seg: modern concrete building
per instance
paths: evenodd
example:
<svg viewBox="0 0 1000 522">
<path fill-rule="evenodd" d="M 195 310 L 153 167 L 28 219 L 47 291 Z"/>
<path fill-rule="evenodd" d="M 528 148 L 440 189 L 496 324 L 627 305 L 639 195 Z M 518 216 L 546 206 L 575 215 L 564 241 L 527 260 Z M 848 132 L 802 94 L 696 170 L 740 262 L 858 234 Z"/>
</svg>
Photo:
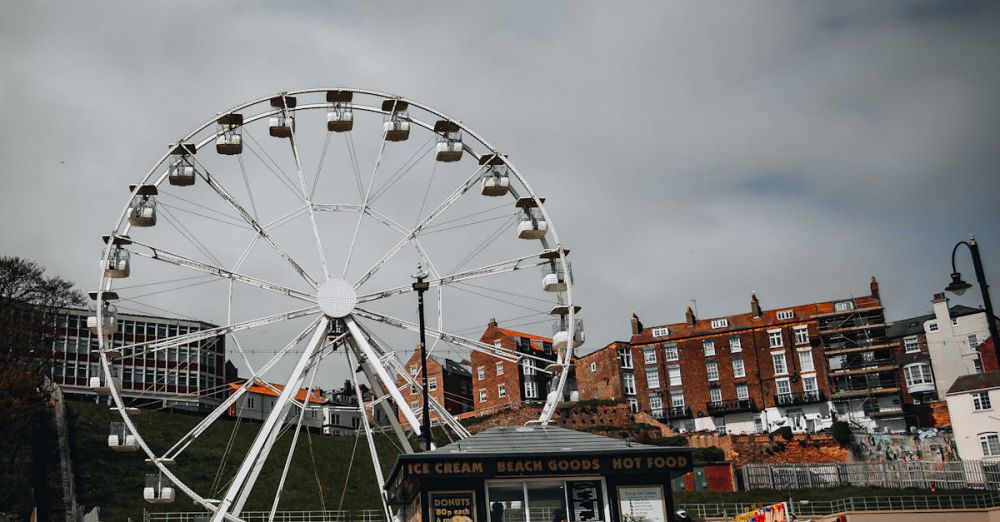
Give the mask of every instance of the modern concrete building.
<svg viewBox="0 0 1000 522">
<path fill-rule="evenodd" d="M 225 338 L 220 336 L 162 349 L 148 350 L 144 344 L 217 327 L 209 323 L 185 319 L 118 313 L 115 317 L 115 332 L 112 336 L 113 346 L 120 349 L 121 357 L 112 360 L 112 377 L 119 380 L 122 394 L 126 401 L 135 406 L 165 406 L 208 411 L 219 404 L 226 395 L 225 370 Z M 103 379 L 97 352 L 99 346 L 97 336 L 87 325 L 87 318 L 93 313 L 83 309 L 66 309 L 56 315 L 54 328 L 52 380 L 68 395 L 96 396 L 96 392 L 91 386 L 92 378 Z"/>
<path fill-rule="evenodd" d="M 987 373 L 959 376 L 950 387 L 946 396 L 959 457 L 964 460 L 1000 460 L 1000 383 L 1000 370 Z"/>
</svg>

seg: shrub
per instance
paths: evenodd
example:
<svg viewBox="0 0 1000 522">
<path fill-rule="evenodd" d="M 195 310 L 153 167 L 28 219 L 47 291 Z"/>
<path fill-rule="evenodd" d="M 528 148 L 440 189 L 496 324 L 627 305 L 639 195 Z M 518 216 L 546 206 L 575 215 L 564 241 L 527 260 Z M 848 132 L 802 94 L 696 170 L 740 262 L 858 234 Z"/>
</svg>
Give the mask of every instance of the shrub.
<svg viewBox="0 0 1000 522">
<path fill-rule="evenodd" d="M 688 442 L 686 437 L 682 435 L 673 435 L 673 436 L 656 439 L 649 441 L 649 444 L 660 446 L 688 446 Z"/>
<path fill-rule="evenodd" d="M 843 421 L 837 421 L 832 424 L 831 432 L 834 440 L 843 446 L 849 445 L 853 440 L 853 434 L 848 423 Z"/>
<path fill-rule="evenodd" d="M 693 451 L 693 460 L 697 463 L 720 462 L 725 460 L 725 454 L 723 450 L 716 446 L 708 446 L 710 447 L 698 448 Z"/>
<path fill-rule="evenodd" d="M 787 426 L 780 428 L 772 433 L 782 437 L 787 441 L 791 441 L 793 438 L 793 433 L 791 427 Z"/>
</svg>

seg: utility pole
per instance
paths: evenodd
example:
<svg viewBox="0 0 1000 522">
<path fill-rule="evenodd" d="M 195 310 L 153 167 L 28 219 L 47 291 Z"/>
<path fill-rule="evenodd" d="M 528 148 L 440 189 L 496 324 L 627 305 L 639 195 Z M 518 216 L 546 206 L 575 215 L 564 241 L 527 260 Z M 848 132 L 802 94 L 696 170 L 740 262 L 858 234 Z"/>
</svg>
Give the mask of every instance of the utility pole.
<svg viewBox="0 0 1000 522">
<path fill-rule="evenodd" d="M 429 398 L 427 365 L 426 344 L 426 335 L 424 311 L 424 292 L 429 288 L 429 284 L 425 280 L 428 275 L 423 269 L 421 264 L 418 263 L 417 272 L 413 277 L 417 280 L 412 284 L 412 288 L 417 292 L 418 300 L 418 304 L 420 347 L 422 375 L 422 396 L 423 400 L 422 411 L 423 418 L 422 427 L 426 451 L 430 451 L 432 447 L 431 426 L 429 410 Z"/>
</svg>

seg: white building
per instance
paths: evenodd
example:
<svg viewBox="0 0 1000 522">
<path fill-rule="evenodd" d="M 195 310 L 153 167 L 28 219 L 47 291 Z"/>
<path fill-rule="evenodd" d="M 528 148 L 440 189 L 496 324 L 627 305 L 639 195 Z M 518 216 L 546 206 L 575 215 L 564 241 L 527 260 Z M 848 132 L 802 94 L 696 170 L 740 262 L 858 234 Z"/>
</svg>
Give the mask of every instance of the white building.
<svg viewBox="0 0 1000 522">
<path fill-rule="evenodd" d="M 933 301 L 934 318 L 924 322 L 924 326 L 928 352 L 930 356 L 936 388 L 939 397 L 944 396 L 959 376 L 982 373 L 983 369 L 979 352 L 975 349 L 989 338 L 989 332 L 985 312 L 981 311 L 977 313 L 954 317 L 949 312 L 948 300 L 943 293 L 935 294 Z"/>
<path fill-rule="evenodd" d="M 982 374 L 959 376 L 948 390 L 946 397 L 959 457 L 964 460 L 1000 460 L 1000 370 Z"/>
<path fill-rule="evenodd" d="M 245 419 L 264 420 L 269 416 L 284 385 L 267 383 L 257 380 L 229 409 L 228 415 Z M 295 400 L 301 404 L 308 404 L 302 420 L 302 425 L 312 428 L 319 428 L 323 426 L 323 408 L 328 404 L 328 399 L 323 395 L 322 390 L 315 389 L 309 394 L 307 389 L 303 388 L 296 393 Z M 294 406 L 289 409 L 284 422 L 292 424 L 297 424 L 301 409 Z M 242 386 L 243 382 L 234 382 L 229 384 L 230 389 L 233 393 Z M 308 396 L 308 403 L 305 402 Z"/>
</svg>

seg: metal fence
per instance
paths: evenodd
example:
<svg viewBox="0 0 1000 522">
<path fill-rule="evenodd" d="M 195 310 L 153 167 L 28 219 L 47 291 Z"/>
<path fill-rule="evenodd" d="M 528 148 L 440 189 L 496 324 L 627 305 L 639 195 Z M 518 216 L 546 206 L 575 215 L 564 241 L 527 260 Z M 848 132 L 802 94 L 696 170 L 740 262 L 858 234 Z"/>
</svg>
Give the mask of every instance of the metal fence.
<svg viewBox="0 0 1000 522">
<path fill-rule="evenodd" d="M 274 522 L 385 522 L 385 516 L 381 510 L 332 510 L 328 511 L 279 511 L 275 513 Z M 144 516 L 144 522 L 208 522 L 211 514 L 204 512 L 153 512 L 145 511 Z M 245 511 L 240 515 L 240 519 L 250 522 L 265 522 L 269 520 L 269 511 Z"/>
<path fill-rule="evenodd" d="M 792 489 L 852 486 L 873 486 L 891 488 L 985 489 L 990 490 L 1000 490 L 1000 461 L 960 461 L 943 463 L 918 461 L 896 461 L 894 462 L 829 464 L 800 464 L 790 465 L 748 464 L 742 467 L 743 486 L 746 490 L 761 489 Z"/>
<path fill-rule="evenodd" d="M 988 492 L 971 495 L 900 496 L 852 497 L 828 501 L 791 500 L 791 511 L 798 516 L 824 516 L 848 512 L 885 511 L 904 511 L 981 509 L 1000 507 L 1000 492 Z M 696 518 L 719 517 L 732 517 L 738 514 L 749 512 L 762 506 L 790 500 L 790 499 L 776 499 L 768 502 L 748 503 L 701 504 L 677 504 L 676 509 L 683 509 Z"/>
</svg>

